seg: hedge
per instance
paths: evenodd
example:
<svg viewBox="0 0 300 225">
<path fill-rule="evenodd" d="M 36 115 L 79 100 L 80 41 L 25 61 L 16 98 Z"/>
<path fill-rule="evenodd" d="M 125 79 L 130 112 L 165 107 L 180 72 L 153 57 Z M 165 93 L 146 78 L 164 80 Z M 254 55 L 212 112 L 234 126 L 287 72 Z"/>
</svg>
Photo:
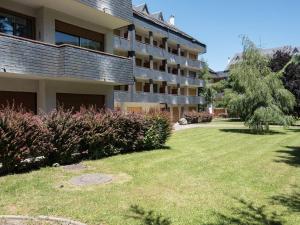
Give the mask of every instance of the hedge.
<svg viewBox="0 0 300 225">
<path fill-rule="evenodd" d="M 77 113 L 60 109 L 41 116 L 37 116 L 22 110 L 17 110 L 13 107 L 7 107 L 0 110 L 0 173 L 3 174 L 26 171 L 44 166 L 52 165 L 58 163 L 63 165 L 78 162 L 84 159 L 96 159 L 125 153 L 162 148 L 171 134 L 171 125 L 168 114 L 162 112 L 145 114 L 125 113 L 118 111 L 97 111 L 93 109 L 83 109 Z"/>
<path fill-rule="evenodd" d="M 184 118 L 186 119 L 189 124 L 200 123 L 204 123 L 211 122 L 213 118 L 213 116 L 207 112 L 202 112 L 190 111 L 192 112 L 188 112 L 184 114 Z"/>
</svg>

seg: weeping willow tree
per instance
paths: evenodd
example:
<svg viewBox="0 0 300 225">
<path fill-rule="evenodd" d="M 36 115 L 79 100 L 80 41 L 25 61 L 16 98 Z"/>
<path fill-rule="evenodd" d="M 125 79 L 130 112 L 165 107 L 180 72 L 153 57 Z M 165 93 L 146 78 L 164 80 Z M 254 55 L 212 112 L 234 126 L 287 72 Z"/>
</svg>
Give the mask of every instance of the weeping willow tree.
<svg viewBox="0 0 300 225">
<path fill-rule="evenodd" d="M 276 73 L 271 71 L 269 67 L 269 59 L 261 54 L 252 42 L 248 39 L 244 37 L 243 41 L 244 51 L 242 60 L 231 67 L 230 72 L 230 81 L 231 89 L 226 90 L 225 97 L 228 109 L 233 113 L 237 115 L 252 129 L 257 132 L 268 132 L 270 124 L 275 124 L 285 126 L 290 125 L 293 121 L 293 117 L 289 115 L 295 104 L 295 98 L 292 93 L 285 89 L 281 79 L 284 69 Z"/>
</svg>

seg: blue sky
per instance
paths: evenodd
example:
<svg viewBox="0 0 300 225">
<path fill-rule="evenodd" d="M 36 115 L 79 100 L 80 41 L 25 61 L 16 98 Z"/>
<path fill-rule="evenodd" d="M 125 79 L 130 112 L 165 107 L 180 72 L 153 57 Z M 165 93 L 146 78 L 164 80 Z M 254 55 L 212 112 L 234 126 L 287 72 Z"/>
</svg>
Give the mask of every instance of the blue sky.
<svg viewBox="0 0 300 225">
<path fill-rule="evenodd" d="M 166 20 L 172 13 L 176 18 L 176 26 L 186 32 L 190 34 L 207 45 L 207 53 L 202 57 L 207 61 L 211 68 L 218 71 L 225 69 L 229 57 L 242 50 L 240 35 L 246 35 L 259 46 L 266 48 L 272 48 L 287 45 L 300 46 L 300 0 L 201 0 L 133 0 L 133 4 L 137 5 L 146 2 L 148 5 L 150 12 L 163 11 Z"/>
</svg>

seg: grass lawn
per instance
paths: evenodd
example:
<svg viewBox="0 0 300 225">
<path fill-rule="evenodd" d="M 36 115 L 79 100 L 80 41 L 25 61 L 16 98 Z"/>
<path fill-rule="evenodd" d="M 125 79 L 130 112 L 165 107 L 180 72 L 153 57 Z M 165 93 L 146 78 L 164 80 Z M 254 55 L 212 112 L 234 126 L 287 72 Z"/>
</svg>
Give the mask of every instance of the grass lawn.
<svg viewBox="0 0 300 225">
<path fill-rule="evenodd" d="M 94 225 L 102 224 L 109 225 L 128 225 L 141 224 L 139 220 L 132 218 L 129 209 L 131 205 L 138 205 L 147 210 L 153 210 L 171 219 L 173 225 L 197 225 L 246 224 L 250 225 L 267 224 L 280 224 L 275 222 L 280 219 L 283 224 L 300 225 L 300 128 L 286 130 L 279 128 L 274 128 L 275 133 L 271 135 L 254 135 L 238 129 L 241 123 L 227 122 L 236 126 L 227 129 L 215 127 L 205 128 L 198 128 L 176 132 L 168 142 L 170 149 L 124 155 L 101 160 L 83 162 L 89 167 L 85 171 L 66 171 L 61 168 L 45 168 L 31 173 L 0 177 L 0 214 L 35 215 L 44 215 L 65 217 Z M 75 187 L 68 183 L 71 178 L 86 173 L 105 173 L 115 175 L 117 180 L 113 183 L 102 186 Z M 223 128 L 225 121 L 219 121 L 214 124 L 222 123 Z M 280 214 L 271 216 L 275 213 Z"/>
</svg>

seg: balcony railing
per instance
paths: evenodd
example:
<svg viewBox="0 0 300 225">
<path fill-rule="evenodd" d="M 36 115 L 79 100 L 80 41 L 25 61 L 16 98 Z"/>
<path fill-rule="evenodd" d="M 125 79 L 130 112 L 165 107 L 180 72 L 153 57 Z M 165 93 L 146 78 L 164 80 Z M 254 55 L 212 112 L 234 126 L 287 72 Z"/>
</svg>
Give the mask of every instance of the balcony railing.
<svg viewBox="0 0 300 225">
<path fill-rule="evenodd" d="M 187 77 L 181 76 L 176 75 L 160 71 L 136 66 L 135 68 L 134 66 L 134 76 L 138 78 L 147 79 L 151 79 L 155 81 L 165 81 L 172 84 L 179 84 L 183 85 L 190 86 L 204 87 L 204 81 L 200 79 Z"/>
<path fill-rule="evenodd" d="M 157 47 L 153 45 L 140 42 L 136 41 L 135 44 L 134 49 L 135 51 L 145 55 L 151 55 L 157 58 L 163 59 L 167 59 L 168 63 L 175 64 L 179 64 L 185 67 L 189 67 L 197 69 L 201 69 L 203 67 L 203 63 L 199 60 L 196 60 L 190 59 L 186 57 L 180 56 L 169 52 L 164 49 Z"/>
<path fill-rule="evenodd" d="M 114 36 L 114 40 L 113 38 L 114 44 L 114 49 L 119 49 L 129 51 L 131 50 L 131 45 L 129 40 L 121 37 L 119 36 Z"/>
<path fill-rule="evenodd" d="M 113 55 L 107 53 L 95 51 L 74 46 L 68 45 L 64 45 L 58 46 L 35 41 L 17 37 L 0 34 L 0 46 L 1 50 L 0 59 L 0 67 L 5 68 L 6 72 L 9 73 L 21 74 L 24 76 L 31 76 L 55 78 L 69 78 L 85 80 L 91 80 L 121 84 L 128 84 L 133 83 L 133 63 L 130 59 Z"/>
<path fill-rule="evenodd" d="M 152 93 L 140 92 L 133 93 L 122 91 L 115 91 L 115 101 L 118 102 L 133 102 L 158 103 L 162 103 L 176 105 L 191 105 L 204 104 L 204 98 L 200 96 L 181 96 L 165 94 Z"/>
</svg>

